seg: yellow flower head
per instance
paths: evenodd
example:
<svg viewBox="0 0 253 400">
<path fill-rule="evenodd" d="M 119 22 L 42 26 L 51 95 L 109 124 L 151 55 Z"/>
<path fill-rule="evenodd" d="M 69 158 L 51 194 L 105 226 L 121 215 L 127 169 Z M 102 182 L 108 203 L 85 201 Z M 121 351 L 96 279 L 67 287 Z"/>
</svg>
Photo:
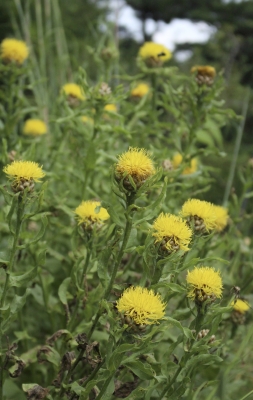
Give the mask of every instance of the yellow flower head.
<svg viewBox="0 0 253 400">
<path fill-rule="evenodd" d="M 20 40 L 14 39 L 4 39 L 1 44 L 0 50 L 2 59 L 7 62 L 14 62 L 17 64 L 22 65 L 25 60 L 26 60 L 29 54 L 29 50 L 25 42 Z"/>
<path fill-rule="evenodd" d="M 186 175 L 195 173 L 197 170 L 197 160 L 198 159 L 194 158 L 192 159 L 191 160 L 190 165 L 185 168 L 182 172 L 183 175 Z M 173 168 L 176 169 L 180 166 L 183 160 L 183 156 L 179 153 L 176 153 L 173 157 L 172 162 Z"/>
<path fill-rule="evenodd" d="M 233 309 L 238 312 L 242 314 L 246 313 L 248 311 L 250 307 L 248 303 L 247 302 L 240 299 L 236 299 L 238 300 L 234 300 L 231 304 L 232 307 L 233 305 Z"/>
<path fill-rule="evenodd" d="M 206 201 L 195 199 L 188 199 L 183 205 L 181 212 L 182 216 L 194 221 L 195 229 L 197 231 L 207 231 L 212 230 L 216 228 L 216 218 L 215 209 L 213 204 Z"/>
<path fill-rule="evenodd" d="M 186 279 L 189 286 L 188 291 L 188 297 L 197 300 L 201 302 L 205 301 L 208 299 L 215 300 L 215 298 L 221 298 L 222 294 L 222 289 L 223 289 L 221 276 L 219 271 L 217 271 L 213 268 L 205 266 L 200 267 L 195 267 L 193 271 L 188 272 Z"/>
<path fill-rule="evenodd" d="M 107 104 L 106 106 L 105 104 L 104 110 L 110 112 L 115 112 L 116 114 L 117 110 L 117 106 L 114 104 Z"/>
<path fill-rule="evenodd" d="M 144 60 L 148 67 L 156 67 L 161 66 L 161 65 L 172 57 L 172 53 L 164 46 L 163 45 L 152 42 L 146 42 L 139 50 L 139 55 L 142 60 Z"/>
<path fill-rule="evenodd" d="M 38 136 L 43 135 L 47 133 L 47 127 L 43 120 L 37 119 L 27 119 L 25 123 L 23 128 L 23 132 L 25 135 Z"/>
<path fill-rule="evenodd" d="M 158 217 L 154 222 L 153 227 L 154 231 L 152 235 L 156 238 L 156 242 L 161 243 L 161 249 L 168 252 L 178 251 L 180 249 L 184 251 L 188 251 L 189 249 L 188 245 L 189 245 L 192 235 L 192 231 L 187 225 L 181 218 L 171 214 L 167 214 L 161 213 Z"/>
<path fill-rule="evenodd" d="M 149 325 L 154 324 L 164 317 L 166 304 L 162 301 L 160 295 L 153 292 L 153 290 L 148 290 L 147 288 L 143 288 L 139 286 L 131 286 L 123 292 L 122 296 L 117 302 L 116 306 L 119 312 L 124 312 L 125 316 L 129 316 L 138 326 L 142 324 Z"/>
<path fill-rule="evenodd" d="M 28 180 L 26 181 L 32 180 L 36 182 L 39 182 L 41 178 L 42 178 L 46 175 L 45 174 L 42 169 L 39 165 L 38 163 L 30 161 L 13 161 L 12 163 L 4 167 L 3 171 L 7 174 L 9 178 L 14 180 L 14 181 L 18 182 L 22 180 Z"/>
<path fill-rule="evenodd" d="M 102 207 L 101 208 L 101 203 L 98 201 L 93 201 L 90 200 L 86 201 L 82 201 L 82 202 L 75 210 L 75 214 L 77 214 L 78 219 L 78 223 L 80 224 L 84 223 L 85 224 L 91 225 L 94 223 L 101 223 L 108 219 L 109 215 L 106 209 Z"/>
<path fill-rule="evenodd" d="M 3 170 L 9 178 L 13 181 L 12 186 L 12 190 L 15 192 L 21 192 L 27 189 L 30 193 L 34 188 L 34 182 L 39 182 L 41 178 L 44 178 L 45 174 L 40 166 L 36 162 L 28 161 L 13 161 L 10 165 L 5 166 Z"/>
<path fill-rule="evenodd" d="M 150 88 L 148 84 L 144 83 L 141 83 L 134 87 L 131 92 L 131 96 L 137 98 L 141 98 L 143 97 L 149 92 Z"/>
<path fill-rule="evenodd" d="M 228 210 L 225 208 L 221 206 L 218 206 L 214 205 L 214 211 L 216 216 L 215 223 L 216 226 L 215 227 L 216 231 L 220 232 L 226 227 L 228 220 Z"/>
<path fill-rule="evenodd" d="M 94 121 L 91 117 L 87 116 L 81 116 L 81 118 L 82 122 L 86 124 L 93 125 L 94 123 Z"/>
<path fill-rule="evenodd" d="M 213 83 L 214 79 L 216 75 L 216 71 L 214 67 L 210 66 L 195 66 L 191 68 L 191 73 L 194 73 L 196 76 L 196 83 L 197 81 L 198 85 L 202 85 L 205 84 L 211 86 Z"/>
<path fill-rule="evenodd" d="M 74 83 L 67 83 L 62 87 L 62 91 L 66 96 L 81 100 L 85 100 L 85 97 L 83 93 L 82 88 L 78 85 Z"/>
<path fill-rule="evenodd" d="M 155 173 L 155 169 L 151 158 L 148 152 L 144 149 L 138 148 L 134 148 L 130 147 L 129 150 L 119 156 L 118 161 L 115 168 L 116 177 L 120 179 L 126 178 L 130 175 L 133 180 L 137 186 L 140 186 L 144 181 Z"/>
</svg>

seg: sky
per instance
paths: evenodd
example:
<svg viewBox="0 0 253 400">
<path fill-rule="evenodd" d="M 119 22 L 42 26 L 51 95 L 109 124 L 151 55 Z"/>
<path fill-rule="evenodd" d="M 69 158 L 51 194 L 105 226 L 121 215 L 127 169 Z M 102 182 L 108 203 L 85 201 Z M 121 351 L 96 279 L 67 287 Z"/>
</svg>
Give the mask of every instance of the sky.
<svg viewBox="0 0 253 400">
<path fill-rule="evenodd" d="M 170 23 L 168 24 L 162 21 L 157 22 L 149 18 L 146 25 L 147 33 L 151 35 L 153 41 L 164 45 L 173 52 L 177 44 L 188 42 L 202 43 L 207 41 L 215 31 L 215 28 L 210 26 L 204 22 L 193 23 L 192 21 L 185 19 L 175 19 Z M 113 21 L 117 21 L 117 24 L 126 28 L 127 30 L 135 40 L 142 42 L 141 21 L 137 18 L 133 9 L 126 4 L 124 0 L 110 0 L 110 3 L 112 11 L 110 18 Z M 189 57 L 190 52 L 178 52 L 177 57 L 179 61 L 183 61 Z"/>
</svg>

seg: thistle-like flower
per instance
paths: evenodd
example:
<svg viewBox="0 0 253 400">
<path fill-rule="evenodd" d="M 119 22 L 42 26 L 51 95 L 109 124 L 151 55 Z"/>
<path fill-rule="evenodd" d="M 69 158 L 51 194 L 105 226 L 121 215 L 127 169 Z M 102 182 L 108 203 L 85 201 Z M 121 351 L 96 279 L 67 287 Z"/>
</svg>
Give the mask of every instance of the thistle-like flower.
<svg viewBox="0 0 253 400">
<path fill-rule="evenodd" d="M 222 294 L 222 289 L 223 289 L 221 276 L 219 271 L 217 271 L 213 268 L 205 266 L 195 267 L 194 270 L 188 272 L 186 279 L 189 286 L 188 289 L 188 297 L 194 300 L 198 306 L 199 305 L 206 301 L 213 302 L 217 298 L 221 298 Z"/>
<path fill-rule="evenodd" d="M 145 62 L 148 67 L 159 67 L 163 65 L 163 63 L 170 59 L 172 56 L 171 52 L 164 46 L 163 45 L 152 42 L 146 42 L 139 50 L 139 57 Z"/>
<path fill-rule="evenodd" d="M 82 202 L 74 211 L 77 216 L 78 220 L 78 224 L 83 226 L 86 230 L 92 230 L 94 225 L 96 225 L 96 227 L 101 227 L 105 221 L 109 218 L 109 214 L 105 208 L 101 207 L 101 203 L 98 201 L 87 200 L 89 201 L 82 201 Z"/>
<path fill-rule="evenodd" d="M 18 192 L 23 191 L 27 188 L 32 191 L 34 187 L 34 182 L 40 182 L 40 179 L 44 177 L 45 173 L 43 172 L 42 167 L 40 167 L 38 163 L 30 161 L 13 161 L 10 165 L 5 166 L 3 170 L 6 174 L 12 181 L 12 188 L 14 192 Z"/>
<path fill-rule="evenodd" d="M 213 204 L 206 201 L 195 199 L 188 199 L 183 205 L 181 212 L 181 216 L 188 218 L 189 222 L 193 222 L 194 224 L 195 231 L 200 232 L 204 232 L 212 230 L 216 228 L 216 219 L 215 208 Z"/>
<path fill-rule="evenodd" d="M 74 83 L 67 83 L 62 87 L 62 91 L 67 97 L 68 102 L 70 106 L 75 106 L 79 105 L 80 101 L 81 101 L 85 100 L 85 96 L 81 87 L 78 85 Z"/>
<path fill-rule="evenodd" d="M 199 86 L 205 85 L 210 86 L 213 84 L 215 76 L 216 76 L 216 71 L 214 67 L 210 66 L 195 66 L 191 68 L 191 73 L 194 73 L 196 81 Z"/>
<path fill-rule="evenodd" d="M 29 50 L 25 42 L 23 41 L 12 38 L 7 38 L 2 41 L 0 49 L 1 59 L 5 62 L 13 62 L 19 65 L 22 65 L 27 58 L 29 54 Z"/>
<path fill-rule="evenodd" d="M 246 314 L 250 307 L 249 303 L 241 299 L 235 299 L 231 304 L 231 305 L 233 308 L 232 314 L 231 317 L 233 322 L 238 325 L 244 324 L 246 319 Z"/>
<path fill-rule="evenodd" d="M 219 232 L 220 232 L 227 226 L 228 218 L 228 210 L 225 208 L 221 206 L 218 206 L 214 205 L 214 210 L 216 218 L 215 221 L 215 230 Z"/>
<path fill-rule="evenodd" d="M 25 135 L 32 136 L 38 136 L 43 135 L 47 133 L 47 127 L 44 121 L 43 121 L 39 119 L 27 119 L 25 123 L 23 128 L 23 132 Z"/>
<path fill-rule="evenodd" d="M 139 188 L 143 184 L 147 178 L 151 177 L 155 173 L 155 169 L 151 158 L 148 151 L 140 148 L 131 148 L 130 146 L 129 150 L 119 156 L 118 161 L 115 167 L 115 175 L 117 180 L 120 181 L 123 179 L 123 184 L 125 188 L 130 191 L 134 191 Z M 131 179 L 136 186 L 136 189 L 133 186 Z"/>
<path fill-rule="evenodd" d="M 108 112 L 116 113 L 117 111 L 117 106 L 114 104 L 107 104 L 106 106 L 105 104 L 104 110 Z"/>
<path fill-rule="evenodd" d="M 190 165 L 185 168 L 182 172 L 182 175 L 187 175 L 195 173 L 197 170 L 197 165 L 198 165 L 196 157 L 190 160 Z M 173 157 L 172 162 L 173 168 L 176 169 L 180 166 L 183 160 L 183 156 L 179 153 L 176 153 Z"/>
<path fill-rule="evenodd" d="M 232 307 L 233 305 L 233 309 L 238 312 L 242 314 L 245 314 L 250 308 L 249 303 L 241 299 L 236 299 L 238 300 L 234 300 L 231 304 Z"/>
<path fill-rule="evenodd" d="M 143 97 L 149 92 L 150 88 L 148 84 L 144 83 L 139 83 L 138 85 L 134 87 L 131 91 L 131 97 L 136 98 L 134 99 L 139 99 Z"/>
<path fill-rule="evenodd" d="M 167 214 L 161 213 L 158 217 L 154 222 L 153 226 L 153 230 L 154 230 L 152 234 L 156 239 L 155 243 L 160 245 L 159 249 L 162 254 L 165 255 L 171 254 L 173 252 L 177 252 L 178 250 L 189 251 L 189 245 L 192 235 L 192 231 L 187 225 L 185 221 L 181 218 L 177 216 L 171 214 Z"/>
<path fill-rule="evenodd" d="M 82 116 L 80 117 L 83 123 L 86 124 L 93 125 L 94 123 L 94 119 L 88 116 Z"/>
<path fill-rule="evenodd" d="M 126 322 L 130 324 L 134 322 L 137 325 L 150 325 L 156 323 L 164 317 L 166 304 L 162 302 L 160 294 L 155 294 L 153 290 L 149 290 L 145 288 L 138 286 L 131 286 L 124 291 L 121 297 L 117 302 L 116 306 L 119 312 L 124 312 Z"/>
</svg>

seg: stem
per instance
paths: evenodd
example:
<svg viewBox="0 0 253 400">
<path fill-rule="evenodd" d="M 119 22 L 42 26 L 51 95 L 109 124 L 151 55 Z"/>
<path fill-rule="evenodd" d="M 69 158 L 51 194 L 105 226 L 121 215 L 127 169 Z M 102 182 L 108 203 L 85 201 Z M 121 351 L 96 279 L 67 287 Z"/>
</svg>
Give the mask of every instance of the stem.
<svg viewBox="0 0 253 400">
<path fill-rule="evenodd" d="M 105 357 L 96 367 L 92 372 L 85 382 L 81 385 L 83 388 L 92 380 L 93 380 L 96 375 L 100 369 L 103 365 L 105 361 Z M 73 394 L 71 398 L 70 399 L 70 400 L 74 400 L 75 396 L 75 394 Z"/>
<path fill-rule="evenodd" d="M 127 221 L 126 225 L 123 239 L 122 243 L 116 262 L 115 262 L 110 281 L 107 288 L 105 293 L 103 299 L 108 300 L 109 297 L 115 280 L 119 265 L 120 265 L 122 258 L 125 249 L 131 232 L 132 224 L 132 219 L 128 214 L 127 216 Z M 88 334 L 87 339 L 88 340 L 90 339 L 93 333 L 99 319 L 102 313 L 100 309 L 96 315 L 95 319 Z M 129 199 L 128 205 L 132 204 L 133 200 L 133 198 Z"/>
<path fill-rule="evenodd" d="M 7 270 L 6 275 L 5 282 L 3 292 L 1 298 L 0 305 L 1 309 L 4 305 L 7 293 L 9 282 L 10 275 L 9 272 L 11 272 L 13 268 L 15 259 L 17 246 L 22 222 L 22 218 L 24 210 L 23 198 L 21 193 L 19 193 L 18 198 L 17 208 L 16 227 L 14 235 L 13 243 L 8 268 L 8 272 Z M 3 362 L 4 362 L 3 358 L 4 354 L 2 354 L 1 357 L 0 380 L 0 400 L 3 400 L 3 387 L 4 379 L 3 375 L 4 373 Z M 3 334 L 2 329 L 2 323 L 3 321 L 1 319 L 0 332 L 0 337 L 1 353 L 2 351 L 2 338 Z"/>
<path fill-rule="evenodd" d="M 249 103 L 250 97 L 251 91 L 250 93 L 250 88 L 248 88 L 243 106 L 242 113 L 242 119 L 240 124 L 238 128 L 236 140 L 234 150 L 233 156 L 230 167 L 229 175 L 224 195 L 223 204 L 225 206 L 227 206 L 228 200 L 233 182 L 235 171 L 236 166 L 242 138 L 245 124 L 246 120 Z"/>
<path fill-rule="evenodd" d="M 163 391 L 160 396 L 160 399 L 162 400 L 162 399 L 165 395 L 171 388 L 175 381 L 176 381 L 177 377 L 181 371 L 182 370 L 182 366 L 179 366 L 174 376 L 171 381 L 170 381 L 168 385 L 166 385 Z"/>
<path fill-rule="evenodd" d="M 76 318 L 78 312 L 79 306 L 80 295 L 78 295 L 76 301 L 75 307 L 68 325 L 68 330 L 70 331 L 75 328 L 75 324 Z M 89 264 L 91 253 L 90 249 L 87 248 L 87 253 L 85 263 L 82 271 L 80 283 L 80 286 L 82 286 L 87 270 Z"/>
<path fill-rule="evenodd" d="M 152 96 L 152 100 L 153 110 L 155 110 L 156 112 L 157 106 L 157 76 L 156 74 L 152 74 L 151 79 L 153 91 Z"/>
</svg>

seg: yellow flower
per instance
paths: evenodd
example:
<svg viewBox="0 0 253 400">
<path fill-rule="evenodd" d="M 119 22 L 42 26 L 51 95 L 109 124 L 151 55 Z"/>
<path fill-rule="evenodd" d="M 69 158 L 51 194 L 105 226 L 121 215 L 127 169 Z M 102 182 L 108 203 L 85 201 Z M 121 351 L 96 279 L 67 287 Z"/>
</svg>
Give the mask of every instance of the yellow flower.
<svg viewBox="0 0 253 400">
<path fill-rule="evenodd" d="M 47 127 L 43 120 L 37 119 L 27 119 L 25 123 L 23 128 L 23 132 L 25 135 L 38 136 L 43 135 L 47 133 Z"/>
<path fill-rule="evenodd" d="M 1 44 L 1 48 L 0 49 L 1 53 L 1 57 L 4 61 L 9 62 L 14 62 L 17 64 L 22 65 L 23 63 L 27 58 L 29 54 L 29 50 L 25 42 L 20 40 L 14 39 L 4 39 Z"/>
<path fill-rule="evenodd" d="M 133 190 L 131 183 L 128 178 L 130 176 L 138 188 L 140 186 L 144 183 L 144 181 L 155 173 L 155 170 L 152 159 L 150 157 L 149 152 L 144 149 L 138 148 L 134 148 L 130 147 L 129 150 L 119 156 L 118 162 L 115 168 L 116 178 L 120 180 L 124 178 L 124 184 L 127 189 Z"/>
<path fill-rule="evenodd" d="M 115 104 L 107 104 L 106 106 L 105 104 L 104 110 L 110 112 L 115 112 L 115 113 L 117 112 L 117 108 Z"/>
<path fill-rule="evenodd" d="M 87 200 L 89 201 L 82 201 L 82 202 L 75 210 L 75 214 L 77 214 L 78 219 L 78 223 L 80 224 L 84 223 L 85 224 L 91 225 L 94 223 L 101 223 L 108 219 L 109 215 L 106 209 L 102 207 L 101 208 L 101 203 L 98 201 Z"/>
<path fill-rule="evenodd" d="M 81 119 L 83 123 L 92 125 L 94 124 L 94 120 L 90 117 L 86 116 L 81 116 Z"/>
<path fill-rule="evenodd" d="M 195 230 L 198 231 L 207 231 L 212 230 L 216 228 L 216 219 L 215 208 L 213 204 L 206 201 L 195 199 L 188 199 L 183 205 L 181 212 L 181 216 L 188 218 L 194 222 Z"/>
<path fill-rule="evenodd" d="M 248 303 L 247 302 L 240 299 L 238 299 L 234 301 L 231 304 L 232 307 L 233 305 L 233 309 L 238 312 L 242 314 L 246 313 L 249 309 L 250 307 Z"/>
<path fill-rule="evenodd" d="M 197 160 L 198 159 L 194 158 L 190 160 L 190 165 L 185 168 L 182 172 L 183 175 L 186 175 L 195 173 L 197 170 Z M 179 153 L 176 153 L 173 157 L 172 162 L 173 168 L 176 169 L 180 166 L 183 160 L 183 156 Z"/>
<path fill-rule="evenodd" d="M 196 77 L 196 80 L 199 85 L 201 85 L 205 84 L 210 86 L 211 84 L 212 86 L 216 73 L 216 71 L 214 67 L 210 66 L 195 66 L 191 68 L 191 73 L 195 73 Z"/>
<path fill-rule="evenodd" d="M 5 166 L 3 170 L 9 178 L 13 180 L 12 188 L 14 192 L 18 192 L 22 191 L 26 188 L 29 188 L 29 191 L 33 190 L 34 186 L 34 182 L 39 182 L 41 178 L 45 177 L 45 174 L 40 166 L 36 162 L 28 161 L 13 161 L 10 165 Z"/>
<path fill-rule="evenodd" d="M 131 90 L 131 96 L 137 98 L 141 98 L 145 96 L 149 91 L 149 85 L 145 83 L 141 83 L 139 84 Z"/>
<path fill-rule="evenodd" d="M 85 100 L 85 97 L 83 93 L 82 88 L 78 85 L 74 83 L 67 83 L 62 87 L 62 91 L 66 96 L 81 100 Z"/>
<path fill-rule="evenodd" d="M 217 271 L 213 268 L 205 266 L 200 267 L 195 267 L 193 271 L 188 272 L 186 279 L 189 286 L 188 291 L 188 297 L 194 299 L 197 301 L 202 302 L 208 300 L 214 301 L 217 298 L 221 298 L 222 294 L 222 289 L 223 289 L 221 276 L 219 271 Z"/>
<path fill-rule="evenodd" d="M 161 297 L 159 294 L 155 294 L 152 290 L 138 286 L 131 286 L 123 292 L 121 298 L 117 302 L 116 306 L 119 312 L 124 312 L 125 316 L 129 317 L 138 325 L 144 324 L 149 325 L 154 324 L 164 317 L 166 304 L 161 301 Z"/>
<path fill-rule="evenodd" d="M 144 60 L 148 67 L 156 67 L 161 66 L 164 62 L 168 60 L 172 57 L 172 53 L 164 46 L 163 45 L 152 42 L 146 42 L 139 50 L 139 55 L 142 60 Z"/>
<path fill-rule="evenodd" d="M 216 231 L 220 232 L 226 227 L 228 220 L 228 210 L 225 208 L 221 206 L 218 206 L 214 205 L 214 211 L 216 216 L 215 223 L 216 226 L 215 227 Z"/>
<path fill-rule="evenodd" d="M 192 232 L 185 222 L 181 218 L 171 214 L 167 214 L 161 213 L 158 217 L 154 222 L 153 227 L 154 231 L 152 235 L 156 238 L 156 242 L 161 243 L 161 249 L 170 253 L 171 252 L 181 250 L 186 251 L 190 250 L 188 246 L 190 242 L 192 236 Z"/>
</svg>

